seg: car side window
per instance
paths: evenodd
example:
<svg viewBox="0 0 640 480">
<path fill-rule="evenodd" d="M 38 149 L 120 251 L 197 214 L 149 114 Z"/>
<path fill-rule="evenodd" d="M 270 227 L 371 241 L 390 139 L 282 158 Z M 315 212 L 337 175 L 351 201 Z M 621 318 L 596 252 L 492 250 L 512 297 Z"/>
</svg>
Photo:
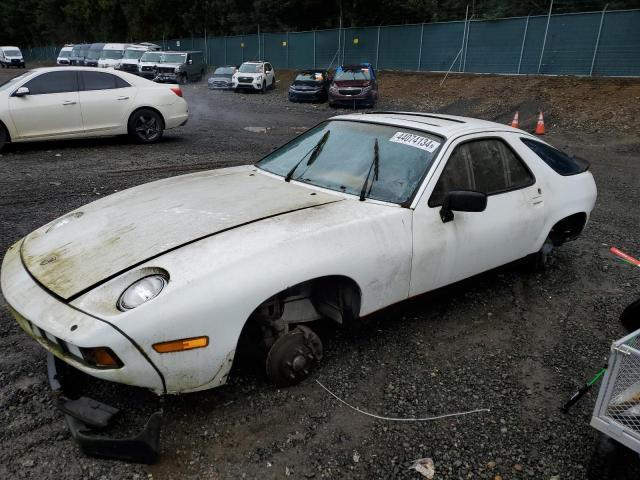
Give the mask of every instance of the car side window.
<svg viewBox="0 0 640 480">
<path fill-rule="evenodd" d="M 56 71 L 42 74 L 23 85 L 25 87 L 29 88 L 29 95 L 35 95 L 74 92 L 78 90 L 77 76 L 75 71 Z"/>
<path fill-rule="evenodd" d="M 429 207 L 441 206 L 447 193 L 452 190 L 473 190 L 492 195 L 523 188 L 534 183 L 535 179 L 523 162 L 501 139 L 485 139 L 466 142 L 457 146 L 450 156 L 428 202 Z"/>
<path fill-rule="evenodd" d="M 266 65 L 266 71 L 269 72 L 272 70 L 272 66 L 268 63 Z"/>
<path fill-rule="evenodd" d="M 103 72 L 80 72 L 82 80 L 83 91 L 107 90 L 110 89 L 124 88 L 130 86 L 129 84 L 118 76 Z"/>
<path fill-rule="evenodd" d="M 522 138 L 521 141 L 528 147 L 549 166 L 557 173 L 564 176 L 574 175 L 586 171 L 589 167 L 589 163 L 583 159 L 573 158 L 563 152 L 543 143 L 530 139 Z"/>
</svg>

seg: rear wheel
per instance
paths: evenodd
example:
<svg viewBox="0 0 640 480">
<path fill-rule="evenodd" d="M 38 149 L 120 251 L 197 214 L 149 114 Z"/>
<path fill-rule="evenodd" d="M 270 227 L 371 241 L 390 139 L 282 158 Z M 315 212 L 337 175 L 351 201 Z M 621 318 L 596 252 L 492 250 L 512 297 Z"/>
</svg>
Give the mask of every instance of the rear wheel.
<svg viewBox="0 0 640 480">
<path fill-rule="evenodd" d="M 153 143 L 158 141 L 163 136 L 164 124 L 162 117 L 158 113 L 153 110 L 147 109 L 138 110 L 130 117 L 128 125 L 128 130 L 131 137 L 138 143 Z"/>
</svg>

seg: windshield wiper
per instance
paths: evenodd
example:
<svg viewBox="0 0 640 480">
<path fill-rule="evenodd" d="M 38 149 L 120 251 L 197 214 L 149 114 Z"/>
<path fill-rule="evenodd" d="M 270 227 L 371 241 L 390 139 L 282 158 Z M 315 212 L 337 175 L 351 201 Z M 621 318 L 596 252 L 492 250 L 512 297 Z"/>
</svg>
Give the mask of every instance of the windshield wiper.
<svg viewBox="0 0 640 480">
<path fill-rule="evenodd" d="M 313 164 L 321 152 L 328 139 L 330 134 L 330 130 L 327 131 L 313 148 L 302 157 L 293 167 L 287 174 L 284 181 L 289 182 L 292 178 L 294 173 L 305 158 L 310 154 L 311 155 L 307 163 L 307 167 Z"/>
<path fill-rule="evenodd" d="M 359 200 L 364 202 L 366 196 L 370 194 L 373 182 L 378 180 L 379 168 L 379 149 L 378 140 L 376 137 L 374 145 L 374 157 L 362 187 Z M 369 179 L 373 170 L 374 173 L 373 180 L 369 186 Z"/>
</svg>

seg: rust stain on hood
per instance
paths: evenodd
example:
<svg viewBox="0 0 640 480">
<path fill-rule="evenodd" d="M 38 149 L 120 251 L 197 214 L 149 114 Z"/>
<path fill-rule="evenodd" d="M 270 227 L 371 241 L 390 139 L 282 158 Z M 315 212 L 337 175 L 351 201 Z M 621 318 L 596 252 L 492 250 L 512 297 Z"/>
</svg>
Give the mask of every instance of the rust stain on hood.
<svg viewBox="0 0 640 480">
<path fill-rule="evenodd" d="M 255 171 L 254 167 L 237 167 L 175 177 L 143 185 L 109 196 L 87 205 L 44 226 L 27 236 L 23 243 L 21 253 L 24 264 L 34 278 L 46 288 L 62 298 L 67 299 L 118 273 L 157 255 L 204 237 L 273 216 L 341 200 L 338 196 L 313 191 Z M 207 259 L 193 259 L 197 262 Z"/>
</svg>

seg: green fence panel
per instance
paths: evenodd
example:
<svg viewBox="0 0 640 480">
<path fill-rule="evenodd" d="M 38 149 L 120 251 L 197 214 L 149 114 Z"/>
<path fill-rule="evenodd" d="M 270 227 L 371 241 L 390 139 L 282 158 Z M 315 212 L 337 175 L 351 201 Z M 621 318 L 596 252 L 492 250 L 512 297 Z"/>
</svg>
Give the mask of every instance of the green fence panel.
<svg viewBox="0 0 640 480">
<path fill-rule="evenodd" d="M 518 73 L 527 74 L 534 74 L 538 73 L 538 67 L 540 59 L 546 26 L 547 16 L 532 16 L 529 19 L 520 68 Z"/>
<path fill-rule="evenodd" d="M 287 68 L 297 69 L 310 68 L 314 68 L 314 32 L 289 32 L 288 49 L 288 61 Z"/>
<path fill-rule="evenodd" d="M 595 46 L 601 15 L 597 13 L 587 13 L 585 14 L 577 14 L 555 15 L 551 16 L 540 73 L 547 74 L 589 75 L 593 53 Z M 640 36 L 640 23 L 637 27 Z"/>
<path fill-rule="evenodd" d="M 640 76 L 640 11 L 607 12 L 604 17 L 600 39 L 595 59 L 593 74 L 598 75 L 621 76 Z"/>
<path fill-rule="evenodd" d="M 276 69 L 286 69 L 287 59 L 287 35 L 284 33 L 269 33 L 267 34 L 263 34 L 263 57 L 265 61 L 269 61 L 274 67 Z"/>
<path fill-rule="evenodd" d="M 227 64 L 225 57 L 225 41 L 223 37 L 209 37 L 207 41 L 207 45 L 208 63 L 211 66 L 222 66 Z"/>
<path fill-rule="evenodd" d="M 378 69 L 403 70 L 418 70 L 419 62 L 421 25 L 405 25 L 403 26 L 385 26 L 380 28 L 380 44 L 378 54 Z"/>
<path fill-rule="evenodd" d="M 513 18 L 504 20 L 484 21 L 473 21 L 469 22 L 466 44 L 466 49 L 462 58 L 462 70 L 466 72 L 489 73 L 517 73 L 521 50 L 526 26 L 526 18 Z"/>
<path fill-rule="evenodd" d="M 344 41 L 344 45 L 343 64 L 354 64 L 368 62 L 375 66 L 377 49 L 378 35 L 378 27 L 369 27 L 367 28 L 351 28 L 345 29 L 343 37 Z"/>
<path fill-rule="evenodd" d="M 420 70 L 429 71 L 447 71 L 452 65 L 462 47 L 462 42 L 465 22 L 449 22 L 447 23 L 440 23 L 424 24 L 422 39 L 422 48 L 420 60 Z M 454 70 L 457 70 L 459 65 L 459 55 Z"/>
<path fill-rule="evenodd" d="M 339 29 L 332 29 L 330 30 L 326 30 L 316 31 L 316 50 L 315 48 L 316 66 L 319 68 L 335 68 L 340 61 L 338 58 L 338 49 L 342 39 L 339 40 Z"/>
</svg>

